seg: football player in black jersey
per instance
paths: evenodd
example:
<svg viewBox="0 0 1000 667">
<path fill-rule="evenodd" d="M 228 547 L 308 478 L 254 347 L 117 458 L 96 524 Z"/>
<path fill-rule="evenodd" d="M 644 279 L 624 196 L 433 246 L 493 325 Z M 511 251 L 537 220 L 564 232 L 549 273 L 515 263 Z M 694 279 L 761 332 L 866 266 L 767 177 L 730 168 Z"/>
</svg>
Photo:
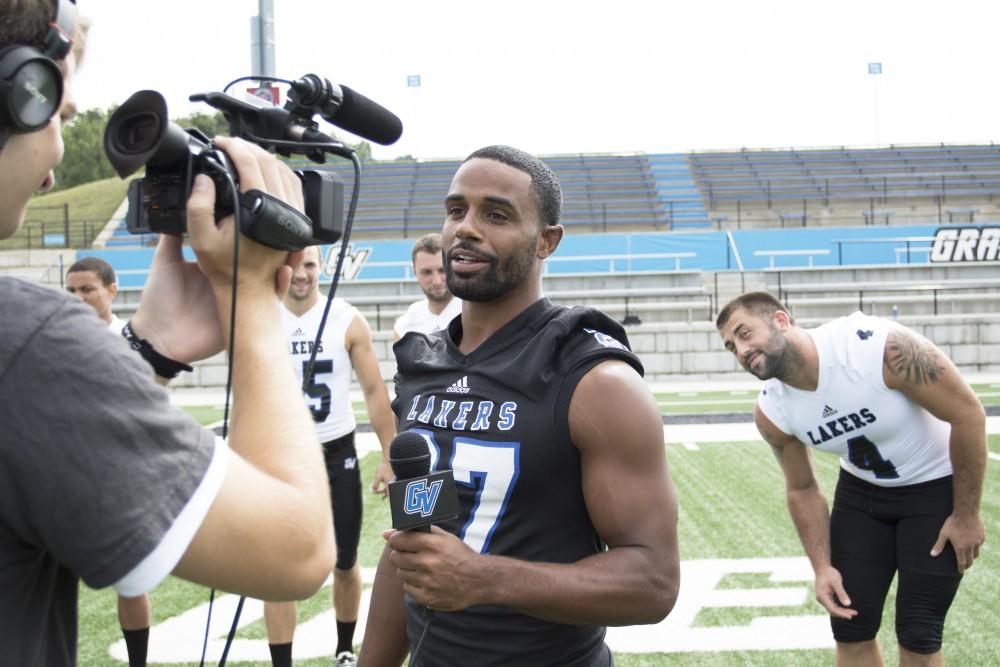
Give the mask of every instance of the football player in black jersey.
<svg viewBox="0 0 1000 667">
<path fill-rule="evenodd" d="M 416 665 L 522 665 L 604 666 L 614 662 L 604 641 L 605 626 L 657 623 L 672 610 L 679 587 L 676 497 L 667 467 L 661 417 L 622 327 L 605 315 L 589 308 L 556 306 L 542 296 L 542 266 L 562 240 L 560 183 L 545 164 L 520 150 L 494 145 L 471 154 L 456 172 L 445 200 L 446 217 L 442 233 L 448 288 L 463 301 L 463 312 L 446 330 L 430 334 L 408 333 L 394 347 L 398 368 L 394 406 L 401 430 L 417 431 L 428 440 L 434 470 L 453 469 L 459 494 L 460 516 L 425 533 L 386 531 L 387 546 L 377 572 L 361 657 L 362 666 L 400 665 L 412 645 L 421 645 Z"/>
</svg>

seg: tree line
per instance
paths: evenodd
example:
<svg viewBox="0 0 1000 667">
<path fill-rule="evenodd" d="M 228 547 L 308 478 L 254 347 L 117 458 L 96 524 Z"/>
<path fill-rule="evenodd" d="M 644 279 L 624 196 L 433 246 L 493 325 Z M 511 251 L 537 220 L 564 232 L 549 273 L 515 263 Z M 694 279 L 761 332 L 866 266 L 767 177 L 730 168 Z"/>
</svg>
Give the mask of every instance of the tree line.
<svg viewBox="0 0 1000 667">
<path fill-rule="evenodd" d="M 56 190 L 70 188 L 78 185 L 117 176 L 107 158 L 103 146 L 104 130 L 116 106 L 103 110 L 95 108 L 80 112 L 70 124 L 63 128 L 63 137 L 65 148 L 64 159 L 56 171 Z M 196 113 L 174 120 L 181 128 L 197 128 L 210 137 L 229 134 L 229 126 L 222 113 L 218 111 L 214 113 Z M 363 163 L 371 160 L 371 147 L 367 142 L 362 141 L 353 146 Z"/>
</svg>

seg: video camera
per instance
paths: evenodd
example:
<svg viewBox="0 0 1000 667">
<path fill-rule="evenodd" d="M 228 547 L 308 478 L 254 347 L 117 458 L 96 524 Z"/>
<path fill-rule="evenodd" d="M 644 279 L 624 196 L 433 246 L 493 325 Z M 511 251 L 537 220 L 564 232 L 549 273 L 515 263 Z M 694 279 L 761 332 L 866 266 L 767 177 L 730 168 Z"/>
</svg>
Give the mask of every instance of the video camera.
<svg viewBox="0 0 1000 667">
<path fill-rule="evenodd" d="M 128 190 L 127 229 L 132 234 L 161 233 L 180 235 L 187 231 L 186 206 L 196 174 L 208 174 L 216 185 L 215 219 L 219 220 L 239 209 L 240 231 L 257 242 L 279 249 L 298 250 L 310 245 L 336 243 L 344 232 L 344 183 L 334 172 L 315 170 L 296 170 L 303 187 L 305 215 L 266 193 L 254 190 L 239 194 L 238 174 L 227 155 L 198 129 L 183 129 L 168 119 L 166 102 L 160 92 L 145 90 L 133 94 L 110 118 L 104 134 L 104 150 L 117 173 L 124 179 L 145 165 L 146 177 L 131 180 Z M 317 124 L 310 118 L 316 113 L 337 124 L 339 111 L 343 127 L 381 143 L 394 143 L 403 131 L 400 121 L 394 115 L 363 96 L 311 74 L 293 82 L 289 101 L 284 108 L 255 106 L 220 92 L 191 95 L 191 101 L 203 101 L 223 111 L 233 134 L 283 155 L 301 154 L 318 163 L 325 162 L 325 152 L 356 159 L 351 148 L 317 130 Z M 229 184 L 230 178 L 238 195 L 235 202 Z"/>
</svg>

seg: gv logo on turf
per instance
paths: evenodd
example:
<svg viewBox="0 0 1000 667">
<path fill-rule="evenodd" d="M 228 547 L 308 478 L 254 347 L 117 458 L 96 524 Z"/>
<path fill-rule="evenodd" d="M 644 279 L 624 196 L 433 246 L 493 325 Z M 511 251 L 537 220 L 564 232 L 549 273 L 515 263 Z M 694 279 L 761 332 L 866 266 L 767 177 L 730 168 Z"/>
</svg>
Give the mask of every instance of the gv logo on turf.
<svg viewBox="0 0 1000 667">
<path fill-rule="evenodd" d="M 429 484 L 427 479 L 419 479 L 407 484 L 405 491 L 404 506 L 404 512 L 411 515 L 418 514 L 422 517 L 426 517 L 432 514 L 438 498 L 442 484 L 441 480 L 434 481 Z"/>
</svg>

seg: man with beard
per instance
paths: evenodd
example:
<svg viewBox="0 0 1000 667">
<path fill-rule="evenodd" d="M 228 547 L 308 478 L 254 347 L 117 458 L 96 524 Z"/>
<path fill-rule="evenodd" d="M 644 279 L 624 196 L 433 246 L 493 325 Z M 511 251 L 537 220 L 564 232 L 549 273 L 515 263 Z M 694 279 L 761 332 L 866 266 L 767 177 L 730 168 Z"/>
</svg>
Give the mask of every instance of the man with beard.
<svg viewBox="0 0 1000 667">
<path fill-rule="evenodd" d="M 372 485 L 373 491 L 384 495 L 392 474 L 388 461 L 388 447 L 395 434 L 395 422 L 366 319 L 350 304 L 337 297 L 329 307 L 321 338 L 317 336 L 327 303 L 320 297 L 319 278 L 322 265 L 319 247 L 312 246 L 305 249 L 302 262 L 295 270 L 281 309 L 282 322 L 288 341 L 292 364 L 315 424 L 317 435 L 321 443 L 329 482 L 337 556 L 333 572 L 332 598 L 337 631 L 336 666 L 351 667 L 357 664 L 353 648 L 354 629 L 358 618 L 362 589 L 361 572 L 357 559 L 362 523 L 362 483 L 355 442 L 356 423 L 350 398 L 351 369 L 357 374 L 371 423 L 384 452 Z M 292 642 L 297 620 L 296 604 L 292 602 L 264 602 L 264 620 L 274 667 L 292 667 Z M 308 372 L 308 382 L 302 382 Z"/>
<path fill-rule="evenodd" d="M 797 326 L 788 311 L 768 293 L 740 294 L 722 309 L 716 323 L 724 344 L 745 370 L 765 381 L 753 413 L 757 428 L 774 453 L 785 475 L 789 511 L 815 573 L 816 598 L 830 612 L 839 665 L 883 665 L 876 637 L 887 593 L 896 571 L 900 575 L 896 603 L 896 629 L 901 665 L 943 665 L 941 642 L 945 616 L 965 570 L 972 565 L 985 538 L 980 506 L 986 459 L 985 417 L 982 405 L 951 362 L 934 344 L 899 324 L 857 312 L 808 331 Z M 831 515 L 810 461 L 812 448 L 839 454 L 841 467 Z"/>
<path fill-rule="evenodd" d="M 407 334 L 394 347 L 398 368 L 393 406 L 401 426 L 427 438 L 434 470 L 452 469 L 458 488 L 460 516 L 426 532 L 386 531 L 387 545 L 377 571 L 361 658 L 361 665 L 400 665 L 412 644 L 411 665 L 557 665 L 573 667 L 612 665 L 603 626 L 658 622 L 673 608 L 679 586 L 676 498 L 667 467 L 660 414 L 621 326 L 590 308 L 555 306 L 541 295 L 542 266 L 562 239 L 560 185 L 543 162 L 517 149 L 494 145 L 472 153 L 457 170 L 445 200 L 446 217 L 442 233 L 448 288 L 463 301 L 461 315 L 436 334 Z"/>
<path fill-rule="evenodd" d="M 411 253 L 414 273 L 426 298 L 415 302 L 395 321 L 393 329 L 396 341 L 409 331 L 429 333 L 445 328 L 449 322 L 461 313 L 461 300 L 453 297 L 447 286 L 442 254 L 441 235 L 436 232 L 420 238 L 414 245 Z"/>
</svg>

